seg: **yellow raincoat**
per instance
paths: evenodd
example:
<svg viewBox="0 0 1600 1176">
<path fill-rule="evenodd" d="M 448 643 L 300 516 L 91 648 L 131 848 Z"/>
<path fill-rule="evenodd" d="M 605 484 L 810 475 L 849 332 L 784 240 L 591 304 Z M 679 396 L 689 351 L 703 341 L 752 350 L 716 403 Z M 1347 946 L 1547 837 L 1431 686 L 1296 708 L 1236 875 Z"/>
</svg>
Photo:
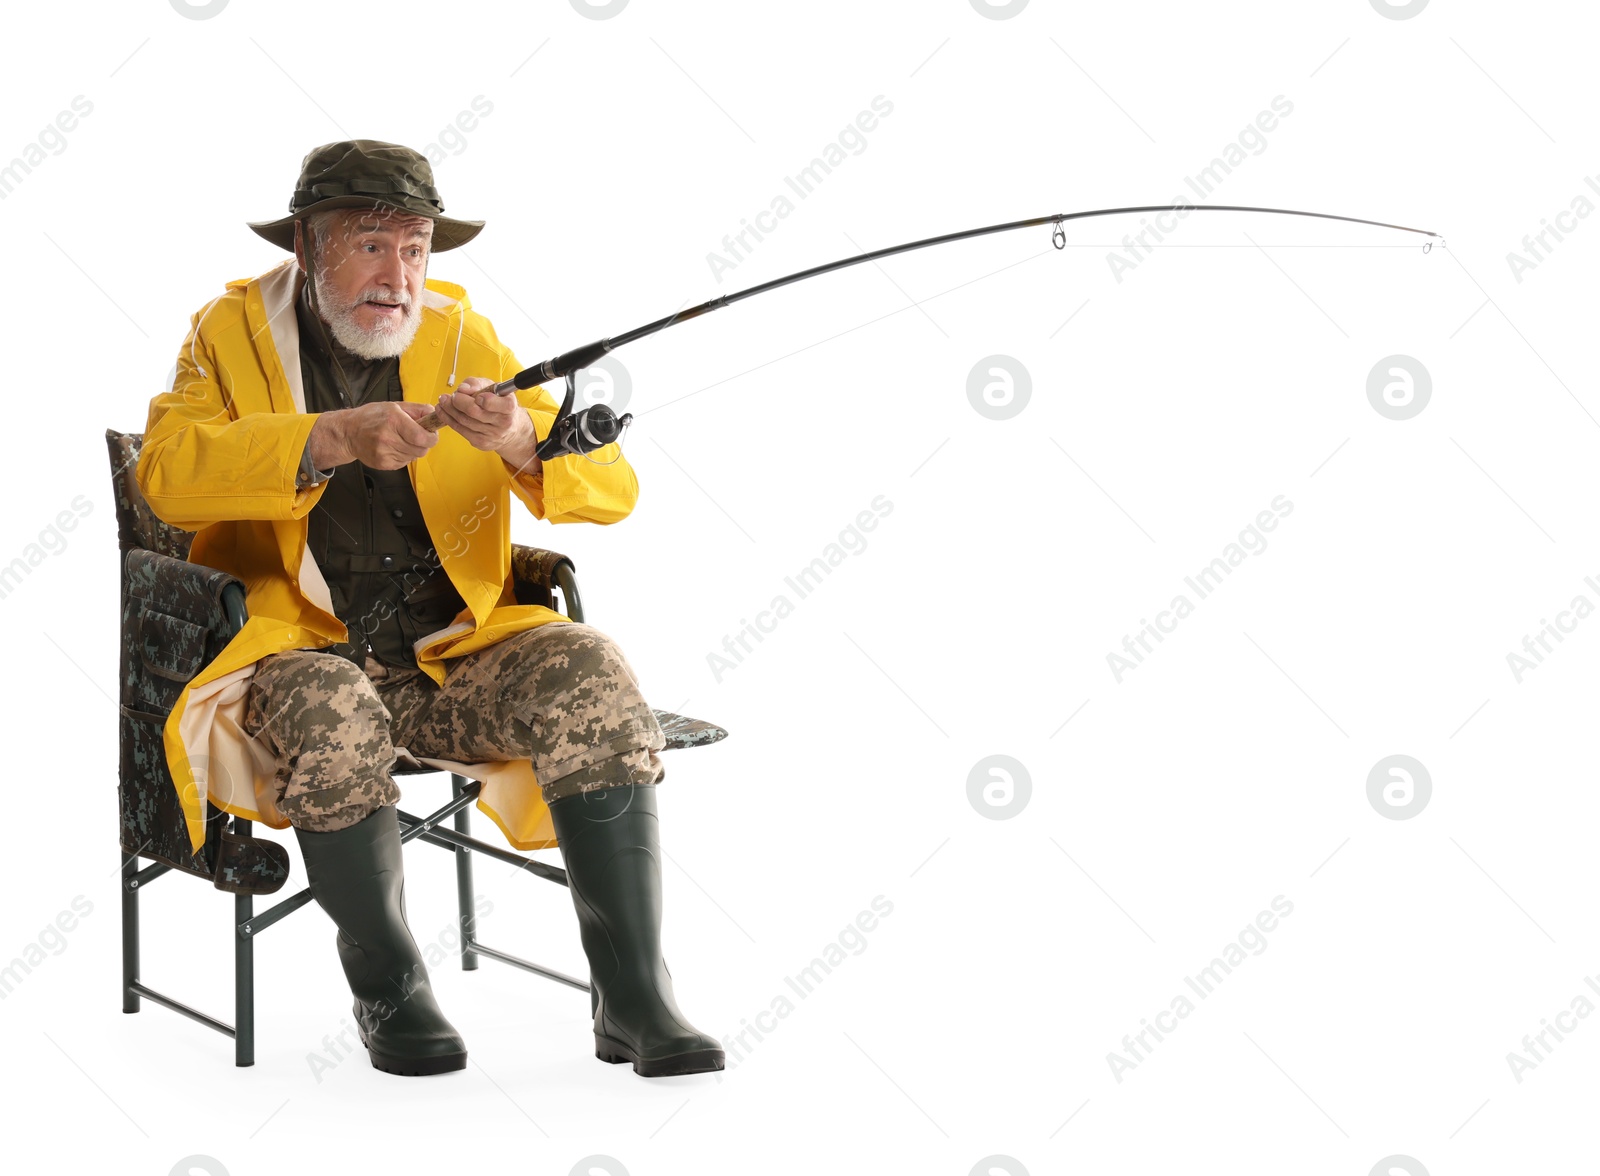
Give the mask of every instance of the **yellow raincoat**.
<svg viewBox="0 0 1600 1176">
<path fill-rule="evenodd" d="M 308 516 L 328 482 L 303 490 L 295 488 L 300 456 L 318 414 L 305 412 L 296 313 L 298 265 L 292 257 L 259 277 L 228 282 L 224 293 L 192 318 L 173 388 L 152 400 L 137 472 L 138 484 L 154 513 L 169 524 L 195 532 L 190 561 L 234 573 L 246 586 L 249 620 L 239 634 L 183 690 L 164 727 L 164 746 L 195 850 L 204 842 L 204 794 L 223 811 L 281 829 L 290 824 L 276 807 L 275 764 L 267 747 L 243 733 L 246 696 L 258 660 L 283 650 L 321 647 L 348 640 L 348 628 L 334 615 L 327 583 L 307 548 Z M 417 641 L 419 667 L 442 685 L 445 659 L 478 651 L 513 633 L 567 617 L 547 607 L 516 604 L 511 574 L 510 495 L 514 492 L 537 519 L 611 524 L 629 516 L 638 498 L 637 478 L 614 442 L 591 457 L 566 455 L 544 464 L 540 476 L 518 475 L 496 454 L 476 449 L 456 430 L 444 428 L 436 445 L 406 468 L 446 572 L 468 606 L 453 624 Z M 462 286 L 431 278 L 425 282 L 421 326 L 399 361 L 404 400 L 432 405 L 469 375 L 504 380 L 526 366 L 498 339 L 490 321 L 473 310 Z M 467 764 L 404 755 L 482 781 L 478 805 L 519 849 L 553 848 L 557 840 L 529 760 Z M 558 405 L 542 387 L 515 393 L 542 440 L 550 431 Z"/>
</svg>

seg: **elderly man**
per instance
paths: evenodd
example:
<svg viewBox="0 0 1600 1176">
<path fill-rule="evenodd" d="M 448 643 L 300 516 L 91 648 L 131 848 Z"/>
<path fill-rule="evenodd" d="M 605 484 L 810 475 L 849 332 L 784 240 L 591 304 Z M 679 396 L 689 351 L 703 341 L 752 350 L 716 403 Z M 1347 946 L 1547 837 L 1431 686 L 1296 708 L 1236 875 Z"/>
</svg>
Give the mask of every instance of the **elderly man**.
<svg viewBox="0 0 1600 1176">
<path fill-rule="evenodd" d="M 251 622 L 187 689 L 167 726 L 173 777 L 227 811 L 295 828 L 312 894 L 333 920 L 362 1041 L 377 1069 L 414 1076 L 465 1068 L 466 1045 L 440 1009 L 406 920 L 393 765 L 399 754 L 505 767 L 478 801 L 520 848 L 559 842 L 591 970 L 596 1056 L 650 1077 L 722 1069 L 723 1050 L 680 1013 L 660 948 L 661 888 L 655 795 L 665 738 L 620 647 L 602 632 L 541 606 L 517 605 L 509 572 L 511 493 L 542 520 L 610 524 L 632 512 L 638 483 L 617 448 L 540 460 L 534 450 L 553 424 L 556 404 L 541 388 L 503 397 L 484 391 L 520 367 L 458 286 L 426 278 L 430 255 L 465 244 L 484 224 L 445 217 L 426 158 L 396 144 L 358 140 L 323 145 L 306 156 L 288 216 L 249 227 L 295 256 L 267 275 L 235 284 L 194 318 L 173 390 L 152 400 L 137 478 L 156 515 L 197 533 L 189 558 L 239 575 L 247 585 Z M 255 762 L 255 796 L 220 782 L 216 764 Z"/>
</svg>

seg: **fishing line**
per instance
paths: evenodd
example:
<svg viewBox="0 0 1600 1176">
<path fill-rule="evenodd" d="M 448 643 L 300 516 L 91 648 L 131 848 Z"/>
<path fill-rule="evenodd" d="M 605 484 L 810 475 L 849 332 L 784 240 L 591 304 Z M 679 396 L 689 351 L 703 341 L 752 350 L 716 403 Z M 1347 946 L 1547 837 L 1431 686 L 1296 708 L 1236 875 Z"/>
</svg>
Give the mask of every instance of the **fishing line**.
<svg viewBox="0 0 1600 1176">
<path fill-rule="evenodd" d="M 1066 249 L 1065 221 L 1137 213 L 1241 212 L 1298 216 L 1367 225 L 1426 236 L 1421 252 L 1430 254 L 1435 244 L 1444 245 L 1444 238 L 1436 232 L 1356 217 L 1269 207 L 1209 205 L 1158 205 L 1100 209 L 1032 218 L 955 232 L 876 250 L 792 273 L 691 307 L 613 337 L 604 338 L 544 360 L 485 390 L 503 396 L 566 377 L 566 394 L 549 434 L 535 451 L 542 461 L 568 453 L 585 454 L 619 439 L 633 420 L 631 412 L 618 417 L 606 404 L 595 404 L 574 414 L 575 374 L 621 346 L 753 296 L 846 267 L 918 249 L 995 233 L 1052 224 L 1051 240 L 1057 251 Z M 438 413 L 418 421 L 428 429 L 439 428 Z"/>
</svg>

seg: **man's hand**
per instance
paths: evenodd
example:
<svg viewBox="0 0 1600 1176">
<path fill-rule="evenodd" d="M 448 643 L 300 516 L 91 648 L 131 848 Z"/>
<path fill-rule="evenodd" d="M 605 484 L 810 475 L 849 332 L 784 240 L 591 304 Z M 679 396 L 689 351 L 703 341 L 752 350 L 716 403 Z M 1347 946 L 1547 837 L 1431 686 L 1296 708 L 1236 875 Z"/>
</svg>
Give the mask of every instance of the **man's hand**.
<svg viewBox="0 0 1600 1176">
<path fill-rule="evenodd" d="M 497 453 L 514 471 L 539 475 L 542 465 L 535 455 L 537 440 L 532 420 L 513 394 L 499 396 L 485 391 L 496 382 L 479 376 L 464 379 L 456 392 L 441 397 L 437 407 L 442 423 L 456 429 L 477 449 Z"/>
<path fill-rule="evenodd" d="M 309 438 L 312 461 L 319 470 L 356 461 L 375 469 L 388 470 L 402 468 L 431 449 L 438 441 L 438 435 L 415 422 L 432 411 L 428 405 L 402 401 L 382 401 L 319 414 Z"/>
</svg>

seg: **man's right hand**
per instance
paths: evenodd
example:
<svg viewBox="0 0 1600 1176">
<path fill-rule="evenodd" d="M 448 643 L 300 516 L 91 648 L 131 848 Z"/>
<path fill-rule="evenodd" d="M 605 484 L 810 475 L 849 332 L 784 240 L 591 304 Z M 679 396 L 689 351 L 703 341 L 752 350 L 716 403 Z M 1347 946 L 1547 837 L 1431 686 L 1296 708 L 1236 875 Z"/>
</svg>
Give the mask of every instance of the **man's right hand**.
<svg viewBox="0 0 1600 1176">
<path fill-rule="evenodd" d="M 438 434 L 417 424 L 416 419 L 432 415 L 434 406 L 404 401 L 377 401 L 350 408 L 320 413 L 308 441 L 313 463 L 320 470 L 356 461 L 375 469 L 398 469 L 423 455 L 438 442 Z"/>
</svg>

